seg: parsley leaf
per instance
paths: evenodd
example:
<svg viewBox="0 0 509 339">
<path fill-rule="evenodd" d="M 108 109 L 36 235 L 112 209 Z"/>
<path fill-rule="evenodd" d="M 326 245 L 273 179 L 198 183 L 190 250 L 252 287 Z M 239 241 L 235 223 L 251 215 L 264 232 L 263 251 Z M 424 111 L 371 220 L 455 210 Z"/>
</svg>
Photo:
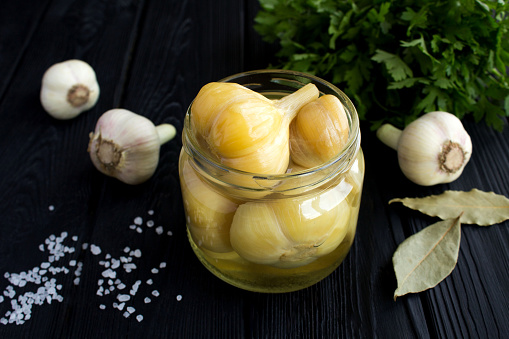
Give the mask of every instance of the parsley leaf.
<svg viewBox="0 0 509 339">
<path fill-rule="evenodd" d="M 420 115 L 432 110 L 442 110 L 450 112 L 461 118 L 469 114 L 477 121 L 482 121 L 497 130 L 502 130 L 509 114 L 509 2 L 497 0 L 460 0 L 456 1 L 438 0 L 380 0 L 374 1 L 352 0 L 260 0 L 261 9 L 255 18 L 254 29 L 268 42 L 278 42 L 280 46 L 274 66 L 314 74 L 332 82 L 340 88 L 352 99 L 362 120 L 370 121 L 372 127 L 388 122 L 402 128 Z"/>
</svg>

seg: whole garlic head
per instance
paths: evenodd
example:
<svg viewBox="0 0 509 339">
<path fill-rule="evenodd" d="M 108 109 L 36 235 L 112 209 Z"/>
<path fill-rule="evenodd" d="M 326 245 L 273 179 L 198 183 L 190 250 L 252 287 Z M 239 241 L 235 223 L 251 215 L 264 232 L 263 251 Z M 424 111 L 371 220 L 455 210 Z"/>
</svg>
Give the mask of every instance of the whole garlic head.
<svg viewBox="0 0 509 339">
<path fill-rule="evenodd" d="M 41 103 L 46 112 L 57 119 L 64 120 L 71 119 L 77 116 L 81 113 L 93 107 L 96 103 L 100 93 L 100 89 L 97 81 L 95 72 L 89 64 L 80 60 L 73 59 L 52 65 L 43 75 L 40 96 Z"/>
<path fill-rule="evenodd" d="M 472 144 L 471 139 L 458 118 L 450 113 L 437 111 L 425 114 L 411 123 L 402 131 L 389 124 L 381 126 L 377 133 L 378 138 L 387 145 L 397 150 L 399 166 L 406 177 L 415 183 L 424 186 L 429 186 L 442 183 L 448 183 L 457 179 L 470 159 L 472 152 Z"/>
<path fill-rule="evenodd" d="M 156 127 L 149 119 L 125 109 L 113 109 L 104 113 L 97 122 L 94 133 L 90 133 L 90 139 L 88 149 L 93 164 L 102 173 L 116 178 L 125 183 L 134 185 L 142 183 L 149 179 L 154 173 L 157 167 L 159 159 L 160 146 L 173 138 L 177 134 L 174 126 L 170 124 L 163 124 Z"/>
</svg>

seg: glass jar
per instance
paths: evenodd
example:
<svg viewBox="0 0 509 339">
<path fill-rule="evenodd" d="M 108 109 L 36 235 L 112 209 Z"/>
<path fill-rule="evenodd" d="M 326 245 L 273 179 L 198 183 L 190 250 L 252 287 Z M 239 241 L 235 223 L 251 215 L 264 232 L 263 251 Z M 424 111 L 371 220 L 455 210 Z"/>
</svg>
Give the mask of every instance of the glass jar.
<svg viewBox="0 0 509 339">
<path fill-rule="evenodd" d="M 292 167 L 284 174 L 271 175 L 243 172 L 226 166 L 211 157 L 191 126 L 191 105 L 186 114 L 183 133 L 183 146 L 179 161 L 179 172 L 189 240 L 194 252 L 203 265 L 215 275 L 230 284 L 246 290 L 275 293 L 295 291 L 317 283 L 335 270 L 348 254 L 355 235 L 364 174 L 364 159 L 360 144 L 359 122 L 355 107 L 346 95 L 332 84 L 314 76 L 297 72 L 280 70 L 260 70 L 233 75 L 220 81 L 237 83 L 262 94 L 271 99 L 277 99 L 289 94 L 309 83 L 315 84 L 322 95 L 331 94 L 339 98 L 347 113 L 350 131 L 346 145 L 340 153 L 322 165 L 307 169 Z"/>
</svg>

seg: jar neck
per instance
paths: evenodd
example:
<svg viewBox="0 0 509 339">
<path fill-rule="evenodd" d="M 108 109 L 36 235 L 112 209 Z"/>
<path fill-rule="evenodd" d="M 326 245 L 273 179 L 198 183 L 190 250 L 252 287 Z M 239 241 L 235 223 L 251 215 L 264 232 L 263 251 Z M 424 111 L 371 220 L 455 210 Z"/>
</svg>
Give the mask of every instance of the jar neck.
<svg viewBox="0 0 509 339">
<path fill-rule="evenodd" d="M 222 164 L 207 152 L 203 144 L 198 141 L 192 127 L 189 109 L 184 120 L 183 141 L 183 148 L 189 157 L 190 164 L 204 180 L 213 185 L 220 187 L 226 187 L 230 190 L 248 191 L 264 194 L 279 193 L 290 194 L 294 191 L 301 193 L 325 185 L 331 180 L 348 171 L 354 163 L 360 148 L 360 132 L 357 117 L 350 114 L 350 135 L 347 143 L 341 152 L 328 161 L 318 166 L 294 173 L 274 174 L 262 174 L 245 172 L 231 168 Z"/>
</svg>

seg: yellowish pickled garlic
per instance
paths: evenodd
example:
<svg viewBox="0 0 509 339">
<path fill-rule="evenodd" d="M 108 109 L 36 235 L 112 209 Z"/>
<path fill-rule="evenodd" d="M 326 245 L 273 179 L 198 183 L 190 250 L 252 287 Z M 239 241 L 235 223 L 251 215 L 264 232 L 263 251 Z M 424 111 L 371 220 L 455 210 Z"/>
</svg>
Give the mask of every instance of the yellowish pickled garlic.
<svg viewBox="0 0 509 339">
<path fill-rule="evenodd" d="M 284 173 L 288 165 L 290 153 L 289 148 L 289 124 L 301 107 L 315 99 L 320 95 L 315 85 L 309 84 L 301 88 L 295 92 L 278 100 L 273 101 L 254 91 L 238 84 L 230 83 L 209 83 L 202 88 L 195 99 L 191 108 L 191 121 L 199 138 L 205 140 L 211 152 L 222 164 L 236 169 L 253 173 L 266 174 L 279 174 Z"/>
<path fill-rule="evenodd" d="M 294 162 L 299 165 L 308 168 L 320 165 L 331 159 L 341 151 L 348 140 L 349 132 L 349 128 L 348 119 L 344 108 L 338 97 L 331 95 L 324 95 L 303 107 L 290 125 L 290 143 L 291 157 Z"/>
<path fill-rule="evenodd" d="M 187 160 L 182 166 L 181 182 L 181 186 L 183 201 L 185 207 L 188 227 L 191 235 L 197 245 L 213 252 L 223 253 L 232 251 L 229 232 L 232 220 L 235 212 L 238 206 L 236 202 L 217 193 L 202 181 L 191 166 Z"/>
<path fill-rule="evenodd" d="M 340 244 L 348 229 L 351 208 L 345 198 L 352 191 L 352 186 L 343 180 L 338 186 L 312 196 L 290 198 L 279 201 L 248 202 L 239 207 L 234 217 L 230 231 L 231 244 L 235 251 L 243 258 L 254 263 L 286 268 L 303 266 L 331 252 Z"/>
</svg>

